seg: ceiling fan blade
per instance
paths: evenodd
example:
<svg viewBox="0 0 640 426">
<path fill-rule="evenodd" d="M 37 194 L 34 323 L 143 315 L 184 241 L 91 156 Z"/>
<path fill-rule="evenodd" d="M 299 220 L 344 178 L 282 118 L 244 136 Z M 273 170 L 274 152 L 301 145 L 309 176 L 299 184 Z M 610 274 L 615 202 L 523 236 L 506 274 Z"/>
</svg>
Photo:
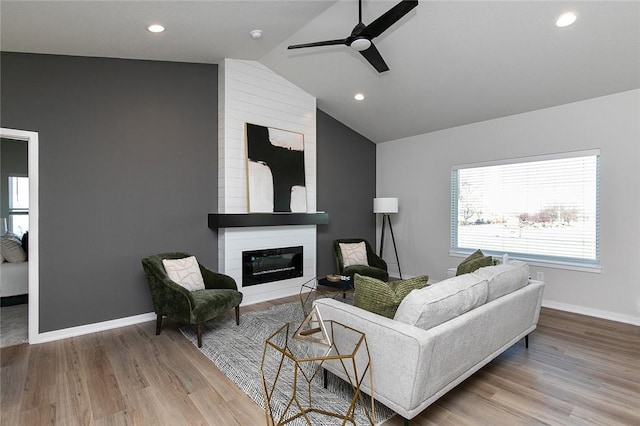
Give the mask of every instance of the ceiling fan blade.
<svg viewBox="0 0 640 426">
<path fill-rule="evenodd" d="M 377 49 L 372 43 L 369 48 L 360 52 L 363 57 L 380 73 L 384 72 L 389 70 L 389 68 L 385 62 L 381 55 Z"/>
<path fill-rule="evenodd" d="M 288 46 L 288 49 L 294 49 L 312 47 L 324 46 L 339 45 L 346 45 L 347 43 L 346 39 L 335 39 L 337 40 L 332 40 L 317 42 L 308 43 L 293 45 Z"/>
<path fill-rule="evenodd" d="M 397 4 L 375 20 L 364 29 L 361 33 L 361 35 L 365 35 L 371 38 L 375 38 L 381 34 L 414 8 L 418 5 L 418 0 L 403 0 Z"/>
</svg>

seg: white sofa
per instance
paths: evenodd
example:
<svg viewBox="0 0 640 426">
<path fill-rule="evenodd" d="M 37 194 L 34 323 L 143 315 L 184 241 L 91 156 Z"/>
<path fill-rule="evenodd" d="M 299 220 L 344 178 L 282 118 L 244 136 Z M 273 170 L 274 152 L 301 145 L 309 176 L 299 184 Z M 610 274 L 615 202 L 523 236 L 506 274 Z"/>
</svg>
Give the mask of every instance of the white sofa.
<svg viewBox="0 0 640 426">
<path fill-rule="evenodd" d="M 315 302 L 324 320 L 335 320 L 365 333 L 371 357 L 374 398 L 404 417 L 405 424 L 431 404 L 515 343 L 524 338 L 536 328 L 545 284 L 539 281 L 530 280 L 528 264 L 511 260 L 508 264 L 482 268 L 473 273 L 451 278 L 419 290 L 414 290 L 402 301 L 393 320 L 332 299 L 320 299 Z M 371 385 L 366 378 L 362 387 L 367 394 L 371 393 Z M 340 370 L 327 363 L 326 368 L 341 377 Z"/>
</svg>

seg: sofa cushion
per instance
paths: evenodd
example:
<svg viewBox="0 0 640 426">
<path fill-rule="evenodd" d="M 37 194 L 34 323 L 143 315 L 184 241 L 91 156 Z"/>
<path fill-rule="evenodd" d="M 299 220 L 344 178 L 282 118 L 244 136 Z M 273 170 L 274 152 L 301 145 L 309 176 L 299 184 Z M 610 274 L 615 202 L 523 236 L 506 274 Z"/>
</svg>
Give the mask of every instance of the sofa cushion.
<svg viewBox="0 0 640 426">
<path fill-rule="evenodd" d="M 414 289 L 420 289 L 427 286 L 428 276 L 421 276 L 409 279 L 392 281 L 386 283 L 375 278 L 356 274 L 354 280 L 355 291 L 354 294 L 354 306 L 389 318 L 393 318 L 399 305 L 406 296 Z"/>
<path fill-rule="evenodd" d="M 472 273 L 488 281 L 488 287 L 487 302 L 494 300 L 505 295 L 521 288 L 528 284 L 529 276 L 529 266 L 526 262 L 518 261 L 509 261 L 508 263 L 480 268 Z"/>
<path fill-rule="evenodd" d="M 401 303 L 393 319 L 398 321 L 424 329 L 429 329 L 471 310 L 485 303 L 487 297 L 488 285 L 487 280 L 475 274 L 466 274 L 454 277 L 410 293 Z"/>
<path fill-rule="evenodd" d="M 367 254 L 365 242 L 361 242 L 357 243 L 339 243 L 340 248 L 342 255 L 343 261 L 343 265 L 345 268 L 349 266 L 356 265 L 368 265 Z"/>
<path fill-rule="evenodd" d="M 485 256 L 480 249 L 478 249 L 462 261 L 457 267 L 456 276 L 461 275 L 475 271 L 481 267 L 490 266 L 493 264 L 493 260 L 491 256 Z"/>
<path fill-rule="evenodd" d="M 178 259 L 163 259 L 162 262 L 168 277 L 173 281 L 190 291 L 202 290 L 205 289 L 204 281 L 197 260 L 195 256 L 189 256 L 189 257 Z"/>
</svg>

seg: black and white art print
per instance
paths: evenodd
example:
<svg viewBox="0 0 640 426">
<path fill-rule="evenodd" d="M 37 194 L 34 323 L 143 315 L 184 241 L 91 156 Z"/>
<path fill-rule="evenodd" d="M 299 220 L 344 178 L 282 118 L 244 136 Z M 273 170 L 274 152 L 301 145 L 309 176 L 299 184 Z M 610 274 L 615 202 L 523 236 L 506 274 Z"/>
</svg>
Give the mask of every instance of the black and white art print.
<svg viewBox="0 0 640 426">
<path fill-rule="evenodd" d="M 246 123 L 248 189 L 249 201 L 249 212 L 253 213 L 262 212 L 307 212 L 304 159 L 304 135 L 299 133 L 252 124 Z"/>
</svg>

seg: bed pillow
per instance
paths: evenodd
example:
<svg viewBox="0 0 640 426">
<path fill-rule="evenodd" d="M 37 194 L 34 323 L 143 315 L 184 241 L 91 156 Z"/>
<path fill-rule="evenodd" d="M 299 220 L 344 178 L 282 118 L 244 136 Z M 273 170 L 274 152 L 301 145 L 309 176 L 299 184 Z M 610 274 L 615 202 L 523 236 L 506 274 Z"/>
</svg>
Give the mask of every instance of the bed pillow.
<svg viewBox="0 0 640 426">
<path fill-rule="evenodd" d="M 16 236 L 15 238 L 7 234 L 7 235 L 0 237 L 0 252 L 2 256 L 7 262 L 16 263 L 22 262 L 26 261 L 26 254 L 21 244 L 20 240 Z"/>
<path fill-rule="evenodd" d="M 168 276 L 171 280 L 190 291 L 193 291 L 205 289 L 204 281 L 197 261 L 195 255 L 180 259 L 163 259 L 163 265 Z"/>
</svg>

